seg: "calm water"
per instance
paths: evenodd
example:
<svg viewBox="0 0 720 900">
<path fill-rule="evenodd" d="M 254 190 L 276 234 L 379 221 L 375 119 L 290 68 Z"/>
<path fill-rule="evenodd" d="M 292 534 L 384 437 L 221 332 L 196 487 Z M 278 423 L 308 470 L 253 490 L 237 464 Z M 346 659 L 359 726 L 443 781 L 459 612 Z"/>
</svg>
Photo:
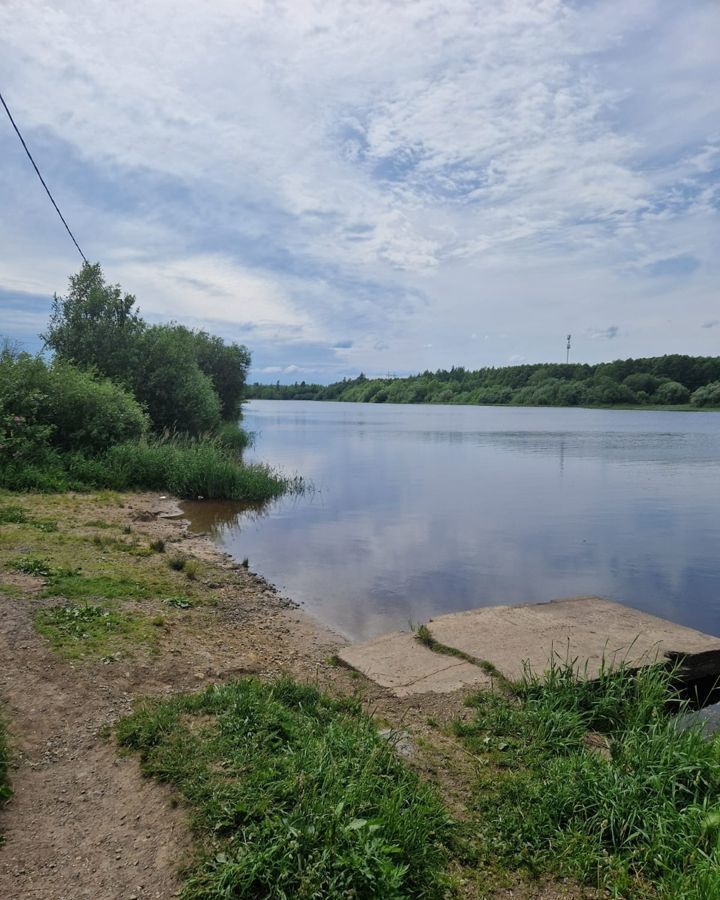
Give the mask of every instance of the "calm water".
<svg viewBox="0 0 720 900">
<path fill-rule="evenodd" d="M 316 489 L 302 497 L 280 499 L 258 515 L 221 504 L 187 504 L 186 509 L 196 530 L 211 530 L 219 545 L 269 579 L 323 621 L 353 639 L 364 638 L 445 612 L 487 605 L 535 601 L 580 594 L 599 594 L 711 633 L 720 634 L 720 414 L 437 406 L 374 405 L 285 401 L 251 401 L 244 424 L 257 435 L 252 457 L 310 480 Z"/>
</svg>

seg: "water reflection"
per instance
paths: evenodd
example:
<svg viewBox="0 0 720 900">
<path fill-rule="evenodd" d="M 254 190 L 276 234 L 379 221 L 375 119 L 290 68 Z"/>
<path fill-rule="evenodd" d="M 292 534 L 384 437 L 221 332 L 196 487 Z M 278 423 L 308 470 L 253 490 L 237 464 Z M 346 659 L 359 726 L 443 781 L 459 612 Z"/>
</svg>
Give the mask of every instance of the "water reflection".
<svg viewBox="0 0 720 900">
<path fill-rule="evenodd" d="M 321 619 L 352 638 L 363 638 L 447 611 L 492 604 L 532 601 L 576 594 L 601 594 L 709 632 L 720 632 L 720 526 L 716 512 L 720 491 L 720 415 L 617 411 L 496 409 L 465 407 L 393 407 L 270 401 L 251 403 L 246 424 L 257 433 L 255 456 L 290 472 L 299 472 L 313 481 L 316 490 L 304 497 L 281 498 L 260 509 L 228 504 L 188 504 L 185 508 L 195 529 L 212 533 L 218 544 L 287 591 Z"/>
</svg>

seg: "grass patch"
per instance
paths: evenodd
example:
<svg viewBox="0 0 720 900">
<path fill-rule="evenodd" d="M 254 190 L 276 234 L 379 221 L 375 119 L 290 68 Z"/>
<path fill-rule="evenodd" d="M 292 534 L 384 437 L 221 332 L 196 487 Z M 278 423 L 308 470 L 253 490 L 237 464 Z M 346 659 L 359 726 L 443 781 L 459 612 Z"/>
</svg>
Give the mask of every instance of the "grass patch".
<svg viewBox="0 0 720 900">
<path fill-rule="evenodd" d="M 199 561 L 195 559 L 187 559 L 183 567 L 183 571 L 188 579 L 193 580 L 197 579 L 201 571 L 201 567 Z"/>
<path fill-rule="evenodd" d="M 48 561 L 38 557 L 26 556 L 28 557 L 20 557 L 10 562 L 9 567 L 21 573 L 39 577 L 47 578 L 53 574 L 54 569 Z"/>
<path fill-rule="evenodd" d="M 37 529 L 43 532 L 54 532 L 58 530 L 58 524 L 56 521 L 47 519 L 36 519 L 28 515 L 23 507 L 18 505 L 9 505 L 0 507 L 0 524 L 28 524 Z"/>
<path fill-rule="evenodd" d="M 109 606 L 85 604 L 81 605 L 70 604 L 54 606 L 38 611 L 34 620 L 36 630 L 48 639 L 55 650 L 70 658 L 78 658 L 102 653 L 106 654 L 130 638 L 135 643 L 148 639 L 147 623 L 140 617 L 131 615 Z"/>
<path fill-rule="evenodd" d="M 446 849 L 452 825 L 434 792 L 399 760 L 386 741 L 379 737 L 371 720 L 349 701 L 336 701 L 286 678 L 272 684 L 246 679 L 196 694 L 149 702 L 117 726 L 120 745 L 141 752 L 144 771 L 160 780 L 171 782 L 189 807 L 202 849 L 184 884 L 182 896 L 188 900 L 223 897 L 246 898 L 432 898 L 444 896 Z"/>
<path fill-rule="evenodd" d="M 610 892 L 613 896 L 700 900 L 720 896 L 720 739 L 705 740 L 697 730 L 681 731 L 671 713 L 686 709 L 673 688 L 673 673 L 660 666 L 649 666 L 634 674 L 622 668 L 603 670 L 595 683 L 580 680 L 573 664 L 554 664 L 543 677 L 526 675 L 513 696 L 480 691 L 471 701 L 476 713 L 471 723 L 458 723 L 455 730 L 482 762 L 474 792 L 477 830 L 482 856 L 502 867 L 574 877 Z"/>
<path fill-rule="evenodd" d="M 153 591 L 150 587 L 137 581 L 122 577 L 102 576 L 86 576 L 77 572 L 51 573 L 44 596 L 60 596 L 69 600 L 84 600 L 98 598 L 112 600 L 143 599 L 153 595 Z"/>
<path fill-rule="evenodd" d="M 28 522 L 28 517 L 23 507 L 16 505 L 10 505 L 6 506 L 0 507 L 0 524 L 19 524 Z"/>
</svg>

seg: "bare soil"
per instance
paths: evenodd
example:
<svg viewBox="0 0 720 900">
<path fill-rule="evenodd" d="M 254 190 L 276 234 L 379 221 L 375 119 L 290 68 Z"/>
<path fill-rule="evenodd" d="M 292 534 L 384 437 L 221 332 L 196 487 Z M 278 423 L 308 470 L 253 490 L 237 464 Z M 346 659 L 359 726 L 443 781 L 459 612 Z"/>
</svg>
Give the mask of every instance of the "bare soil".
<svg viewBox="0 0 720 900">
<path fill-rule="evenodd" d="M 462 694 L 415 696 L 401 700 L 333 661 L 344 640 L 322 626 L 276 592 L 272 586 L 216 550 L 206 537 L 190 535 L 171 500 L 141 493 L 99 505 L 97 498 L 75 497 L 59 527 L 77 527 L 98 516 L 117 529 L 129 525 L 146 540 L 161 538 L 202 562 L 201 588 L 212 598 L 212 605 L 190 610 L 159 627 L 156 641 L 112 660 L 93 658 L 72 661 L 59 656 L 33 628 L 33 615 L 41 604 L 42 580 L 3 570 L 0 580 L 17 591 L 0 595 L 0 711 L 9 722 L 14 759 L 11 774 L 14 797 L 0 813 L 0 832 L 6 839 L 0 850 L 0 898 L 56 900 L 135 900 L 176 897 L 182 881 L 177 871 L 192 861 L 193 841 L 185 809 L 176 805 L 170 790 L 142 777 L 137 758 L 118 754 L 111 727 L 140 697 L 195 689 L 248 674 L 270 679 L 284 672 L 333 693 L 358 694 L 382 727 L 402 732 L 399 749 L 428 778 L 438 784 L 454 815 L 463 817 L 475 760 L 442 730 L 452 719 L 466 715 Z M 587 896 L 572 885 L 514 883 L 486 892 L 475 878 L 466 878 L 462 893 L 469 897 L 555 898 Z M 28 511 L 46 515 L 43 498 L 22 498 Z"/>
</svg>

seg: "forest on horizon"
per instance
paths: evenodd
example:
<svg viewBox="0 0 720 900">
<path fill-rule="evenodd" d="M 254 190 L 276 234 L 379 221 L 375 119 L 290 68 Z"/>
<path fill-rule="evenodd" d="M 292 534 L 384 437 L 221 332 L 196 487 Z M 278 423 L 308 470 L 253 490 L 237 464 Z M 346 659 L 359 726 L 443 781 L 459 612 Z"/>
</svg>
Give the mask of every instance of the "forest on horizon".
<svg viewBox="0 0 720 900">
<path fill-rule="evenodd" d="M 418 403 L 543 406 L 688 406 L 700 408 L 720 407 L 720 357 L 701 357 L 673 354 L 657 357 L 620 360 L 606 363 L 528 364 L 472 370 L 460 367 L 403 377 L 367 378 L 364 374 L 328 385 L 310 384 L 303 381 L 288 385 L 255 383 L 246 386 L 246 399 L 281 399 L 389 403 Z"/>
</svg>

